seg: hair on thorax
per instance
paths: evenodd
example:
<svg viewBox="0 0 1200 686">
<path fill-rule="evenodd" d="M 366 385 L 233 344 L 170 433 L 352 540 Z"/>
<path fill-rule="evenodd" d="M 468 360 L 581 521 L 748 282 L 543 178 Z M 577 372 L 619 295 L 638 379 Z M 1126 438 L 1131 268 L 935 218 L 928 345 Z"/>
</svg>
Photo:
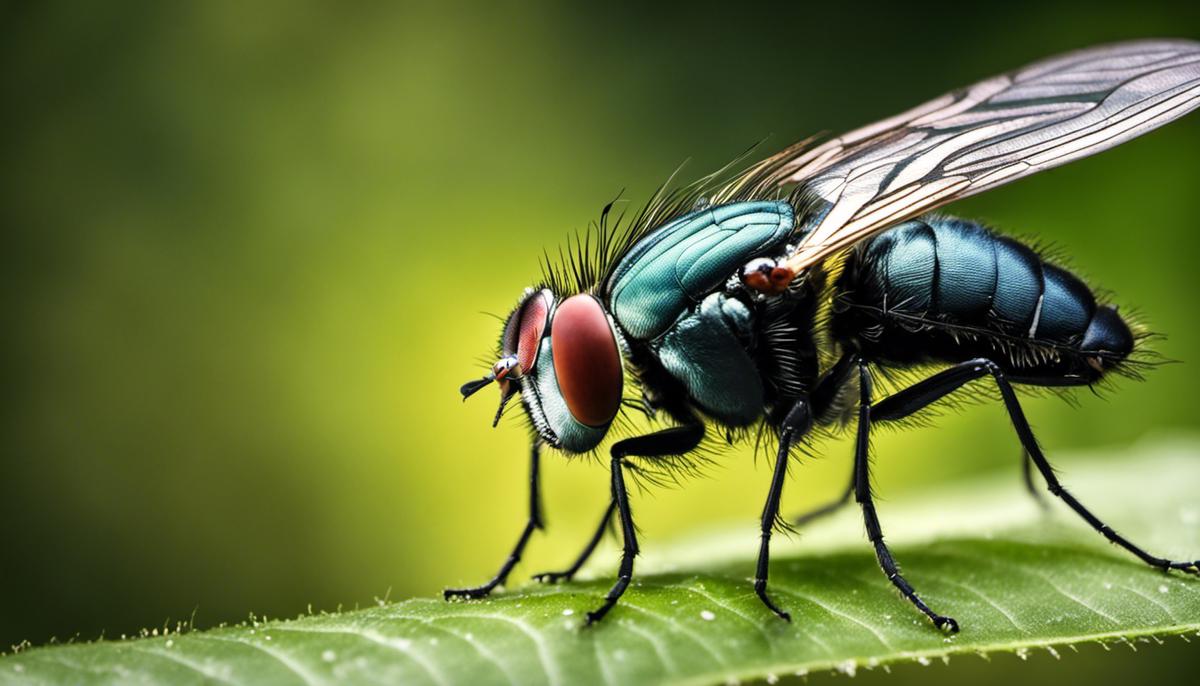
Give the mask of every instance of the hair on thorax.
<svg viewBox="0 0 1200 686">
<path fill-rule="evenodd" d="M 625 210 L 613 216 L 614 207 L 620 202 L 623 192 L 603 207 L 599 219 L 589 224 L 587 228 L 569 235 L 566 244 L 559 247 L 556 254 L 544 251 L 541 265 L 543 285 L 559 295 L 599 291 L 619 261 L 635 244 L 656 229 L 705 205 L 720 205 L 738 201 L 791 198 L 782 185 L 786 176 L 784 166 L 810 143 L 812 139 L 799 142 L 761 161 L 734 171 L 762 144 L 757 142 L 719 169 L 690 183 L 675 186 L 675 179 L 683 169 L 683 163 L 657 188 L 643 207 L 630 217 Z"/>
</svg>

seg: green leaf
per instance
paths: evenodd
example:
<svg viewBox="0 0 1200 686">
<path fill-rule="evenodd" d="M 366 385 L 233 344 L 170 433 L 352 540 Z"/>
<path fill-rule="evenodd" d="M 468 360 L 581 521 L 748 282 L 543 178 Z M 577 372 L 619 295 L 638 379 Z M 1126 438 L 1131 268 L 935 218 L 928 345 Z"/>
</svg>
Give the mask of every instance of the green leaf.
<svg viewBox="0 0 1200 686">
<path fill-rule="evenodd" d="M 750 588 L 756 538 L 752 524 L 665 547 L 639 560 L 637 579 L 620 604 L 600 625 L 582 630 L 581 618 L 607 591 L 612 557 L 597 564 L 598 579 L 561 586 L 526 585 L 486 601 L 446 603 L 435 599 L 415 599 L 354 612 L 132 640 L 29 649 L 0 659 L 0 683 L 387 683 L 424 684 L 711 683 L 833 669 L 848 671 L 903 660 L 924 660 L 958 653 L 1025 650 L 1034 647 L 1200 630 L 1200 580 L 1177 573 L 1165 574 L 1106 544 L 1060 505 L 1045 514 L 1022 492 L 1016 475 L 1005 474 L 879 505 L 882 522 L 908 577 L 934 608 L 958 619 L 963 632 L 950 638 L 937 631 L 896 594 L 877 568 L 852 507 L 793 542 L 782 538 L 772 565 L 771 592 L 795 619 L 789 625 L 765 611 Z M 1063 481 L 1102 517 L 1153 551 L 1191 560 L 1200 552 L 1200 447 L 1183 441 L 1149 446 L 1101 459 L 1063 462 Z"/>
</svg>

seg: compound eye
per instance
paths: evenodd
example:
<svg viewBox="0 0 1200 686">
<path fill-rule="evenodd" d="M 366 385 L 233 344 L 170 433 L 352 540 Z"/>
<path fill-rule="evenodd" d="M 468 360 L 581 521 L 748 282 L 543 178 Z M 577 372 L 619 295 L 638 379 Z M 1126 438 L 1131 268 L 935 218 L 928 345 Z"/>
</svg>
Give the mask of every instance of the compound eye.
<svg viewBox="0 0 1200 686">
<path fill-rule="evenodd" d="M 616 340 L 602 306 L 595 298 L 589 295 L 577 295 L 569 298 L 559 305 L 555 313 L 551 333 L 554 366 L 559 388 L 571 414 L 580 423 L 594 427 L 606 426 L 617 413 L 621 401 L 623 377 L 622 363 Z"/>
<path fill-rule="evenodd" d="M 536 360 L 540 345 L 549 316 L 550 308 L 549 298 L 544 293 L 539 293 L 529 300 L 522 309 L 521 318 L 518 329 L 517 359 L 520 366 L 521 373 L 525 374 L 532 370 Z"/>
<path fill-rule="evenodd" d="M 552 299 L 548 292 L 544 290 L 527 297 L 513 314 L 506 326 L 503 348 L 506 355 L 514 355 L 519 366 L 519 372 L 523 375 L 528 373 L 533 369 L 549 317 Z"/>
</svg>

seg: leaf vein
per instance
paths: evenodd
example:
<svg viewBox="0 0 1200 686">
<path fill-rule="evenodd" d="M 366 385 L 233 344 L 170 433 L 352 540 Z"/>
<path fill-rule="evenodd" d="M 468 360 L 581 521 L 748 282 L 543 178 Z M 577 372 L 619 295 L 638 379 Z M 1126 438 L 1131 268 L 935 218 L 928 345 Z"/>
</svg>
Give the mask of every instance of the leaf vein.
<svg viewBox="0 0 1200 686">
<path fill-rule="evenodd" d="M 798 591 L 786 588 L 780 588 L 779 591 L 808 602 L 820 608 L 830 614 L 842 618 L 860 626 L 866 630 L 871 634 L 888 650 L 896 650 L 882 633 L 867 623 L 851 615 L 823 603 Z"/>
<path fill-rule="evenodd" d="M 181 656 L 134 643 L 127 646 L 132 650 L 143 654 L 155 656 L 160 658 L 188 668 L 200 674 L 209 679 L 216 680 L 224 683 L 233 684 L 234 682 L 218 673 L 212 670 L 207 669 L 196 663 Z"/>
<path fill-rule="evenodd" d="M 301 665 L 289 657 L 252 641 L 242 639 L 234 637 L 227 638 L 222 636 L 197 634 L 188 638 L 194 639 L 213 640 L 225 643 L 232 643 L 249 647 L 271 657 L 276 661 L 298 676 L 302 682 L 311 686 L 318 684 L 321 680 Z"/>
<path fill-rule="evenodd" d="M 562 683 L 562 678 L 555 662 L 549 652 L 542 635 L 527 624 L 519 620 L 503 616 L 484 613 L 474 614 L 443 614 L 429 619 L 435 621 L 442 619 L 481 619 L 501 622 L 515 626 L 518 630 L 533 642 L 541 664 L 551 686 L 557 686 Z M 391 616 L 409 619 L 418 619 L 414 617 L 395 614 Z"/>
</svg>

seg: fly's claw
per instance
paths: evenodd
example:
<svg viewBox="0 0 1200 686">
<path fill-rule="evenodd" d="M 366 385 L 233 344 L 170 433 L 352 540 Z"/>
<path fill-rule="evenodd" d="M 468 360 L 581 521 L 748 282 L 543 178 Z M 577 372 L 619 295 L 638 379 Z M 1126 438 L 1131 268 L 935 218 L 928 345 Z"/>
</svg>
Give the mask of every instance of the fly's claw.
<svg viewBox="0 0 1200 686">
<path fill-rule="evenodd" d="M 454 589 L 444 589 L 443 596 L 446 601 L 456 598 L 479 599 L 487 597 L 495 587 L 489 586 L 482 586 L 481 587 Z"/>
<path fill-rule="evenodd" d="M 574 572 L 543 572 L 534 575 L 530 578 L 540 583 L 549 584 L 556 584 L 560 582 L 568 582 L 572 580 Z"/>
<path fill-rule="evenodd" d="M 776 295 L 785 292 L 796 273 L 790 268 L 780 264 L 775 259 L 767 257 L 761 257 L 750 261 L 743 266 L 739 272 L 739 279 L 744 286 L 749 289 L 765 295 Z"/>
<path fill-rule="evenodd" d="M 1178 570 L 1193 575 L 1200 576 L 1200 561 L 1194 561 L 1192 562 L 1171 562 L 1168 568 Z"/>
<path fill-rule="evenodd" d="M 959 625 L 953 618 L 941 616 L 931 618 L 938 629 L 949 634 L 955 634 L 959 632 Z"/>
</svg>

